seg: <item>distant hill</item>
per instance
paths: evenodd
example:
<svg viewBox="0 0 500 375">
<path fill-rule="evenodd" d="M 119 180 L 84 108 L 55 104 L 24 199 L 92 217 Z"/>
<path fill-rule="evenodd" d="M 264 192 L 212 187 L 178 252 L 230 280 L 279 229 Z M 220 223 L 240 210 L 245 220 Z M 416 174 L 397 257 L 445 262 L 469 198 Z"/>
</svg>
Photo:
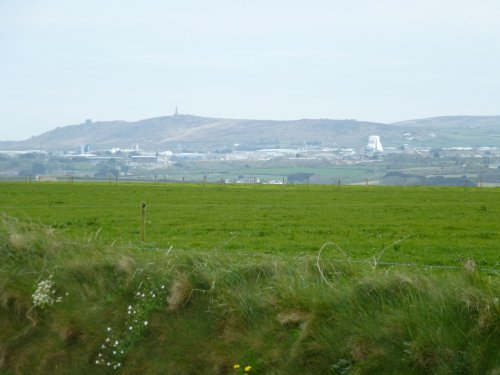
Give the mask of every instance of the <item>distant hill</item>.
<svg viewBox="0 0 500 375">
<path fill-rule="evenodd" d="M 96 149 L 104 149 L 114 147 L 126 148 L 138 145 L 143 149 L 160 150 L 182 148 L 188 150 L 200 150 L 231 146 L 238 143 L 242 148 L 285 147 L 308 144 L 319 144 L 346 147 L 353 147 L 366 144 L 370 135 L 379 135 L 384 146 L 398 146 L 404 143 L 434 147 L 459 146 L 500 146 L 500 116 L 490 116 L 486 117 L 466 116 L 440 117 L 412 120 L 389 124 L 351 120 L 305 119 L 290 121 L 253 120 L 211 118 L 188 115 L 175 115 L 147 119 L 135 122 L 120 121 L 98 122 L 87 122 L 82 124 L 60 127 L 24 141 L 0 142 L 0 149 L 17 150 L 36 149 L 40 148 L 50 150 L 70 150 L 81 144 L 90 144 Z"/>
<path fill-rule="evenodd" d="M 412 143 L 420 145 L 428 145 L 432 147 L 469 146 L 493 146 L 500 147 L 500 116 L 443 116 L 436 117 L 403 121 L 392 124 L 411 133 Z"/>
</svg>

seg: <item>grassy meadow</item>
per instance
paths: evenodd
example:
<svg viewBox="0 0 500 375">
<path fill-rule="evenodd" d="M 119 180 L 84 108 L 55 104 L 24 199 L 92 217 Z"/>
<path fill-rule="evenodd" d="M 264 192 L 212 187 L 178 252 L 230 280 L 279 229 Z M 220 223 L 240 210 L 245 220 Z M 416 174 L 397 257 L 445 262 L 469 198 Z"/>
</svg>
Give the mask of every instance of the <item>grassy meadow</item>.
<svg viewBox="0 0 500 375">
<path fill-rule="evenodd" d="M 189 249 L 194 251 L 285 255 L 316 254 L 324 243 L 333 242 L 354 260 L 370 260 L 381 255 L 379 261 L 461 266 L 469 257 L 482 267 L 498 268 L 500 255 L 498 246 L 500 215 L 500 190 L 471 188 L 346 186 L 261 185 L 170 184 L 58 183 L 1 183 L 0 188 L 0 211 L 9 216 L 44 224 L 55 228 L 76 239 L 86 238 L 97 235 L 108 243 L 140 244 L 140 202 L 146 202 L 146 247 Z M 339 256 L 339 251 L 327 250 L 324 256 Z"/>
<path fill-rule="evenodd" d="M 325 186 L 260 186 L 164 184 L 28 183 L 0 183 L 0 355 L 0 374 L 257 374 L 500 374 L 500 294 L 498 232 L 500 209 L 500 190 L 470 188 L 417 188 Z M 146 242 L 139 240 L 140 204 L 146 201 Z"/>
</svg>

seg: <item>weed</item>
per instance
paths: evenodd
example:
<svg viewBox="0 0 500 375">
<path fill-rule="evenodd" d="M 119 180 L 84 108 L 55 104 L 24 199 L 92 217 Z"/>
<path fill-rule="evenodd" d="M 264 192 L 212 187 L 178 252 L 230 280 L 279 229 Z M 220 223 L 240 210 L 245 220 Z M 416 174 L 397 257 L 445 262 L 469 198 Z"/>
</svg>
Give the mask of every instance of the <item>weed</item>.
<svg viewBox="0 0 500 375">
<path fill-rule="evenodd" d="M 62 300 L 62 296 L 56 296 L 56 292 L 55 285 L 53 279 L 53 275 L 50 275 L 48 279 L 44 279 L 37 284 L 37 288 L 32 295 L 33 301 L 33 306 L 42 309 L 46 309 L 51 306 L 55 303 L 60 303 Z"/>
<path fill-rule="evenodd" d="M 111 327 L 106 327 L 106 338 L 100 347 L 99 352 L 95 361 L 97 365 L 109 367 L 115 370 L 122 367 L 127 352 L 135 346 L 144 336 L 149 327 L 151 314 L 162 309 L 166 301 L 166 288 L 163 283 L 159 287 L 151 284 L 149 277 L 146 283 L 141 283 L 133 298 L 134 301 L 127 306 L 127 317 L 124 324 L 121 328 L 115 329 Z"/>
<path fill-rule="evenodd" d="M 331 369 L 332 369 L 334 374 L 345 375 L 349 373 L 349 372 L 352 368 L 353 364 L 352 360 L 343 358 L 341 358 L 331 365 Z"/>
</svg>

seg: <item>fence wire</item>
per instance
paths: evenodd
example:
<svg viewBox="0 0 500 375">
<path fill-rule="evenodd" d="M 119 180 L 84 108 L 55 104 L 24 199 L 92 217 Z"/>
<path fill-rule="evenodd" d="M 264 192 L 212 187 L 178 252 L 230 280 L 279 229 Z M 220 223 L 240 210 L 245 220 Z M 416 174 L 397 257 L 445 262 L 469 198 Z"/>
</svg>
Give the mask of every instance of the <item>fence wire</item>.
<svg viewBox="0 0 500 375">
<path fill-rule="evenodd" d="M 146 251 L 151 251 L 168 253 L 175 252 L 179 252 L 190 255 L 204 255 L 211 254 L 227 256 L 260 258 L 281 259 L 302 261 L 306 260 L 317 261 L 319 258 L 318 254 L 302 254 L 266 253 L 234 251 L 227 251 L 215 249 L 210 250 L 196 249 L 177 249 L 172 246 L 168 248 L 157 247 L 145 245 L 146 246 L 136 245 L 125 245 L 120 247 L 131 250 Z M 361 264 L 373 266 L 397 267 L 418 268 L 430 270 L 450 270 L 463 271 L 467 269 L 463 266 L 443 265 L 431 264 L 409 263 L 380 261 L 372 259 L 341 259 L 326 255 L 321 256 L 321 261 L 331 261 L 335 262 Z M 495 267 L 477 267 L 476 271 L 500 275 L 500 269 Z"/>
</svg>

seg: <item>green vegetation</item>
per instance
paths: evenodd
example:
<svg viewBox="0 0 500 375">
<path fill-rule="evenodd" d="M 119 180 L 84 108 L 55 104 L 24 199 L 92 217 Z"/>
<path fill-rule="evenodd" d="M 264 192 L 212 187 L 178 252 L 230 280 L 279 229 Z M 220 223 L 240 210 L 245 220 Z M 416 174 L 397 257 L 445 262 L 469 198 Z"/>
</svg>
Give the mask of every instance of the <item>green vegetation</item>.
<svg viewBox="0 0 500 375">
<path fill-rule="evenodd" d="M 449 271 L 383 268 L 373 265 L 351 263 L 347 257 L 341 262 L 327 257 L 309 256 L 282 257 L 270 255 L 246 256 L 234 254 L 134 248 L 104 244 L 95 237 L 76 243 L 47 227 L 4 218 L 0 233 L 0 374 L 104 374 L 108 373 L 141 374 L 498 374 L 500 370 L 499 346 L 500 342 L 500 285 L 498 277 L 479 272 L 471 260 L 464 269 Z"/>
<path fill-rule="evenodd" d="M 500 374 L 500 294 L 498 236 L 500 201 L 497 189 L 459 188 L 422 188 L 319 186 L 247 186 L 202 184 L 26 183 L 0 183 L 0 315 L 0 374 L 179 374 Z M 139 242 L 140 201 L 147 202 L 146 243 Z"/>
<path fill-rule="evenodd" d="M 500 191 L 493 189 L 463 188 L 404 187 L 291 186 L 226 185 L 202 184 L 119 184 L 109 183 L 0 183 L 0 211 L 10 216 L 41 223 L 61 230 L 76 240 L 97 235 L 106 243 L 139 244 L 139 208 L 142 201 L 147 204 L 146 247 L 154 247 L 207 251 L 281 254 L 286 255 L 315 254 L 325 242 L 334 242 L 355 260 L 372 260 L 383 252 L 379 261 L 460 266 L 468 259 L 474 259 L 480 267 L 498 268 L 499 260 L 498 239 L 498 223 L 500 219 Z"/>
</svg>

